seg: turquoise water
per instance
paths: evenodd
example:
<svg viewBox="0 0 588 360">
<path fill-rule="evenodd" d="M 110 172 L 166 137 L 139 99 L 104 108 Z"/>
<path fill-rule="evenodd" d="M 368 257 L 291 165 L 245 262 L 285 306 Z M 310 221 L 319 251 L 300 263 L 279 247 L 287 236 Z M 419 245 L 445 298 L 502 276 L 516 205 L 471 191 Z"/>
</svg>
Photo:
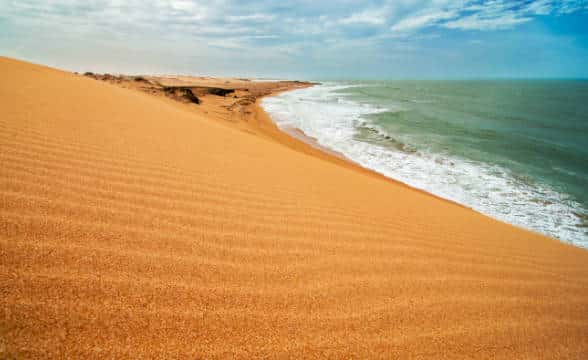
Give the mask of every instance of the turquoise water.
<svg viewBox="0 0 588 360">
<path fill-rule="evenodd" d="M 588 81 L 492 81 L 438 82 L 400 82 L 377 84 L 372 87 L 359 87 L 345 90 L 354 99 L 401 107 L 401 111 L 385 112 L 373 116 L 373 121 L 392 134 L 410 135 L 414 140 L 410 143 L 418 148 L 426 147 L 432 151 L 440 151 L 478 161 L 501 165 L 510 169 L 521 178 L 548 184 L 588 207 Z"/>
<path fill-rule="evenodd" d="M 556 80 L 503 80 L 499 81 L 397 81 L 328 83 L 320 86 L 288 93 L 264 101 L 265 107 L 280 126 L 300 128 L 323 144 L 336 150 L 364 166 L 411 185 L 458 202 L 499 219 L 582 246 L 588 246 L 588 81 Z"/>
</svg>

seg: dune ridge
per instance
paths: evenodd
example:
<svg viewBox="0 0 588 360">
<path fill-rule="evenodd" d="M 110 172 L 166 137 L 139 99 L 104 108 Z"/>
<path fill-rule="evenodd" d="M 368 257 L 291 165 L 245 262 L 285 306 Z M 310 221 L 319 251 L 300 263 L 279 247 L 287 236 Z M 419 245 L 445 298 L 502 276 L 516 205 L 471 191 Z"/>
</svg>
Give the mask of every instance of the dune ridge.
<svg viewBox="0 0 588 360">
<path fill-rule="evenodd" d="M 138 358 L 248 358 L 257 357 L 280 358 L 422 358 L 585 359 L 588 355 L 588 252 L 491 219 L 472 211 L 387 180 L 306 147 L 274 128 L 258 107 L 242 121 L 236 121 L 221 98 L 204 98 L 202 105 L 192 106 L 66 72 L 0 57 L 0 298 L 0 357 L 7 358 Z"/>
</svg>

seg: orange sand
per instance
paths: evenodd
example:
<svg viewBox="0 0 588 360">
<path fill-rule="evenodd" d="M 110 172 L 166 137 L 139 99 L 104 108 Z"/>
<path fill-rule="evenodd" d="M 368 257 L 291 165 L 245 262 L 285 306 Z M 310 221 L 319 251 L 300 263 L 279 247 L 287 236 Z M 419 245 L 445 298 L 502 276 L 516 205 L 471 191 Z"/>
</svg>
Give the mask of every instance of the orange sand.
<svg viewBox="0 0 588 360">
<path fill-rule="evenodd" d="M 0 57 L 0 358 L 142 358 L 286 358 L 317 357 L 346 358 L 468 358 L 539 359 L 588 358 L 588 251 L 504 224 L 462 207 L 390 181 L 287 137 L 274 128 L 255 105 L 237 114 L 225 107 L 230 98 L 204 97 L 202 105 L 190 105 L 77 75 Z"/>
</svg>

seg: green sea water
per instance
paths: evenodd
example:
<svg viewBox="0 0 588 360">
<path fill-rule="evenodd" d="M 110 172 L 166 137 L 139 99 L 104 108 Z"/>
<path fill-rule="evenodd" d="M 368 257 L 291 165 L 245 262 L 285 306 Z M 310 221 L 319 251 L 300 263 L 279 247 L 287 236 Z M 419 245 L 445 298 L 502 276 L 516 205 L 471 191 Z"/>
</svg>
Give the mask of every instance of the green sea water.
<svg viewBox="0 0 588 360">
<path fill-rule="evenodd" d="M 355 99 L 396 106 L 401 110 L 374 115 L 373 121 L 393 133 L 407 135 L 415 140 L 411 143 L 416 147 L 426 147 L 434 151 L 442 151 L 478 161 L 499 164 L 511 169 L 520 176 L 546 183 L 567 194 L 588 208 L 588 81 L 519 81 L 421 81 L 377 83 L 372 86 L 347 89 Z"/>
</svg>

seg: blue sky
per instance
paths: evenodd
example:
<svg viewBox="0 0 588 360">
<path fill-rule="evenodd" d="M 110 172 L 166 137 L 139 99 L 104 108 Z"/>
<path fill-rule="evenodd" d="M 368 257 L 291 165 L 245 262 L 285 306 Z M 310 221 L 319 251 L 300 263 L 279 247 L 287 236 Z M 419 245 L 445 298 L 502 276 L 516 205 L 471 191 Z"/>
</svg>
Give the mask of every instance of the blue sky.
<svg viewBox="0 0 588 360">
<path fill-rule="evenodd" d="M 554 77 L 588 77 L 588 0 L 460 1 L 436 0 L 358 1 L 313 1 L 153 0 L 0 0 L 0 54 L 72 70 L 124 73 L 169 73 L 319 79 Z"/>
</svg>

